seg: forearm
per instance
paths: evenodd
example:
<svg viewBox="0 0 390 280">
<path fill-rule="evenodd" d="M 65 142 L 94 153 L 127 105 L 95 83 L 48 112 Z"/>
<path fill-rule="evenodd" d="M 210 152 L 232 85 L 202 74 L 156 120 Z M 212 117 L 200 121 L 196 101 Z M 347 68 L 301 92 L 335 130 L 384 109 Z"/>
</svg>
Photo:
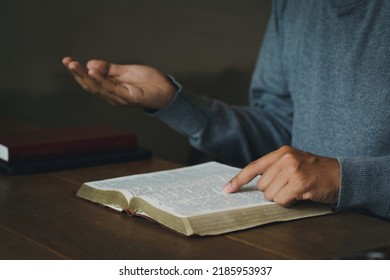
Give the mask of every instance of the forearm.
<svg viewBox="0 0 390 280">
<path fill-rule="evenodd" d="M 262 50 L 256 65 L 250 88 L 249 107 L 230 106 L 222 102 L 195 95 L 185 90 L 175 81 L 178 91 L 176 98 L 168 107 L 155 113 L 155 116 L 189 138 L 192 145 L 199 149 L 214 155 L 220 160 L 234 165 L 243 166 L 257 158 L 266 154 L 286 144 L 291 144 L 291 132 L 293 112 L 293 105 L 284 74 L 281 52 L 277 29 L 276 16 L 273 12 L 263 44 Z M 236 94 L 246 94 L 240 92 Z"/>
<path fill-rule="evenodd" d="M 242 166 L 259 157 L 285 144 L 290 144 L 290 131 L 267 111 L 258 108 L 254 108 L 230 106 L 222 102 L 193 94 L 184 90 L 181 87 L 176 98 L 168 107 L 153 114 L 154 116 L 163 121 L 180 133 L 188 137 L 191 144 L 196 148 L 216 156 L 219 160 L 236 165 Z"/>
</svg>

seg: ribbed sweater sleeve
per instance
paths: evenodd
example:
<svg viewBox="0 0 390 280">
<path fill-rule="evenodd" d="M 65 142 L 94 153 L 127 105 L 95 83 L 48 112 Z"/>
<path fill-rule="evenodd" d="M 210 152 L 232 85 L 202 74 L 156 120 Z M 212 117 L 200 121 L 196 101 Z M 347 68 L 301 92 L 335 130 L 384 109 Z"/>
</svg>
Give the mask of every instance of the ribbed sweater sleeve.
<svg viewBox="0 0 390 280">
<path fill-rule="evenodd" d="M 377 215 L 390 219 L 390 156 L 384 156 L 380 157 L 342 157 L 338 159 L 341 165 L 341 190 L 337 207 L 342 208 L 348 208 L 365 209 Z"/>
</svg>

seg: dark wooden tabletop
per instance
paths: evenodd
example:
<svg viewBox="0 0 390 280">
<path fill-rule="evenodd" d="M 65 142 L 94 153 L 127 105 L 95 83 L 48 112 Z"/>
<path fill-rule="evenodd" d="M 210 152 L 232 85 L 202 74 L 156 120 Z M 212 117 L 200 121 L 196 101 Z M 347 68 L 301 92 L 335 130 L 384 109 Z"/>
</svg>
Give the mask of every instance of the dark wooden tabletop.
<svg viewBox="0 0 390 280">
<path fill-rule="evenodd" d="M 388 250 L 390 246 L 390 223 L 379 219 L 351 212 L 344 212 L 336 214 L 281 223 L 276 223 L 238 232 L 212 237 L 184 237 L 144 218 L 132 217 L 75 197 L 75 193 L 83 182 L 133 174 L 176 168 L 181 165 L 159 159 L 124 163 L 69 170 L 59 172 L 12 176 L 0 173 L 0 259 L 308 259 L 359 258 L 362 253 L 372 250 Z M 11 125 L 3 119 L 0 123 L 0 130 L 19 130 L 23 126 Z"/>
</svg>

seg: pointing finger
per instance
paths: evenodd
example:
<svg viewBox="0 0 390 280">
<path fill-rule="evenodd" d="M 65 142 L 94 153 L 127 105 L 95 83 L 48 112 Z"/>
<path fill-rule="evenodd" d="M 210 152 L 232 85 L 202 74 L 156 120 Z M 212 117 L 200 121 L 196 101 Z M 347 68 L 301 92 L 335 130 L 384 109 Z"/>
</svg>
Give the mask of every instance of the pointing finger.
<svg viewBox="0 0 390 280">
<path fill-rule="evenodd" d="M 244 185 L 252 181 L 255 177 L 264 173 L 280 156 L 280 149 L 266 155 L 266 156 L 260 158 L 253 162 L 248 165 L 243 169 L 233 178 L 229 182 L 224 188 L 224 192 L 231 193 L 236 191 Z"/>
</svg>

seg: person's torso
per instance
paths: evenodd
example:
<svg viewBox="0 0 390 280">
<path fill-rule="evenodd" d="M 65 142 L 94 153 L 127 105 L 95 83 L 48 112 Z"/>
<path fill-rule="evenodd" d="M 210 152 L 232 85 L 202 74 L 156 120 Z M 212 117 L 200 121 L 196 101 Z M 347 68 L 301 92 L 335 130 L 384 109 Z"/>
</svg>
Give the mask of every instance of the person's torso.
<svg viewBox="0 0 390 280">
<path fill-rule="evenodd" d="M 294 116 L 292 132 L 292 145 L 300 149 L 326 156 L 373 156 L 390 154 L 390 1 L 349 0 L 313 1 L 286 0 L 279 8 L 278 15 L 279 29 L 282 47 L 283 65 L 287 80 L 288 88 L 291 93 L 294 109 Z"/>
</svg>

